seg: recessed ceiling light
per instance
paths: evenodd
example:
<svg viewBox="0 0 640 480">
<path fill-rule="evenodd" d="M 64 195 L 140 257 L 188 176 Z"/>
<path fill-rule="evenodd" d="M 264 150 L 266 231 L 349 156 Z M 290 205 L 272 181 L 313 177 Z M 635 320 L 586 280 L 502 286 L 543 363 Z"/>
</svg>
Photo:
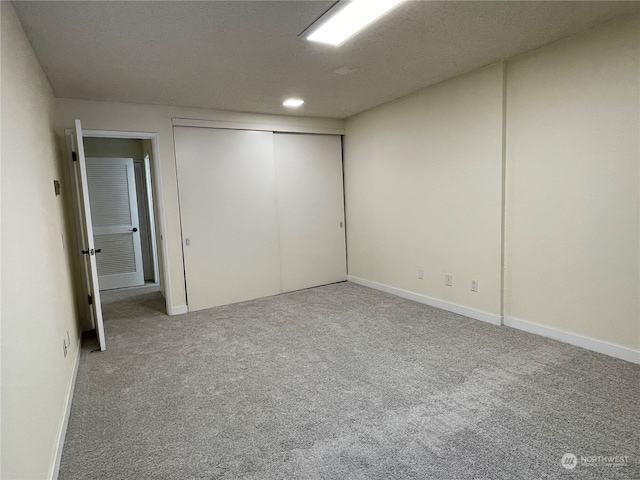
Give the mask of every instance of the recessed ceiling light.
<svg viewBox="0 0 640 480">
<path fill-rule="evenodd" d="M 338 46 L 387 13 L 405 0 L 354 0 L 347 2 L 343 0 L 339 2 L 311 26 L 303 34 L 308 41 L 325 43 Z"/>
<path fill-rule="evenodd" d="M 344 66 L 334 70 L 334 74 L 335 73 L 339 75 L 346 76 L 350 75 L 356 71 L 358 69 L 347 67 L 349 66 Z"/>
<path fill-rule="evenodd" d="M 301 106 L 304 102 L 304 100 L 297 98 L 289 98 L 283 102 L 283 105 L 287 107 L 291 107 L 293 108 Z"/>
</svg>

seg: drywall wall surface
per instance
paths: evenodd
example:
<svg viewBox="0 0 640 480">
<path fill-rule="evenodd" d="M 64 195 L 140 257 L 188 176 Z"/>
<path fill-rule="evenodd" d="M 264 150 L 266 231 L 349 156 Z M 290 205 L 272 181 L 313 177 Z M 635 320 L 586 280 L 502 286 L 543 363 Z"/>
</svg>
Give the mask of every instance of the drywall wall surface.
<svg viewBox="0 0 640 480">
<path fill-rule="evenodd" d="M 440 84 L 347 119 L 344 144 L 348 271 L 351 275 L 483 312 L 499 315 L 501 300 L 502 110 L 503 73 L 500 64 Z M 446 274 L 453 274 L 453 286 L 445 286 Z M 471 280 L 478 280 L 478 292 L 471 292 Z M 424 269 L 424 279 L 418 279 L 418 268 Z"/>
<path fill-rule="evenodd" d="M 42 479 L 51 477 L 79 349 L 79 331 L 73 291 L 72 269 L 69 264 L 65 196 L 72 194 L 69 185 L 62 183 L 61 197 L 54 194 L 54 179 L 64 182 L 58 155 L 59 150 L 52 127 L 53 93 L 23 32 L 11 2 L 0 2 L 1 30 L 1 163 L 2 221 L 1 244 L 1 466 L 0 476 L 4 479 Z M 66 358 L 63 352 L 63 342 L 71 339 Z"/>
<path fill-rule="evenodd" d="M 139 159 L 144 159 L 143 146 L 143 140 L 139 139 L 117 138 L 89 137 L 83 138 L 84 144 L 84 149 L 86 157 L 117 157 Z"/>
<path fill-rule="evenodd" d="M 640 348 L 639 218 L 640 134 L 640 17 L 636 15 L 606 24 L 511 61 L 507 68 L 507 132 L 505 278 L 505 315 L 564 331 L 634 349 Z"/>
<path fill-rule="evenodd" d="M 186 297 L 183 266 L 178 197 L 172 122 L 172 118 L 191 119 L 233 123 L 237 129 L 244 124 L 264 124 L 280 126 L 285 130 L 290 126 L 333 128 L 343 128 L 344 121 L 334 119 L 323 119 L 242 113 L 200 109 L 64 99 L 56 99 L 55 103 L 57 135 L 63 136 L 65 128 L 71 128 L 75 118 L 81 119 L 84 129 L 99 130 L 146 132 L 158 134 L 159 157 L 161 181 L 156 190 L 157 195 L 161 189 L 163 203 L 158 210 L 162 212 L 161 218 L 156 217 L 156 222 L 160 221 L 162 232 L 160 241 L 165 243 L 167 250 L 167 261 L 163 266 L 167 271 L 168 282 L 164 287 L 171 307 L 179 309 L 186 304 Z"/>
</svg>

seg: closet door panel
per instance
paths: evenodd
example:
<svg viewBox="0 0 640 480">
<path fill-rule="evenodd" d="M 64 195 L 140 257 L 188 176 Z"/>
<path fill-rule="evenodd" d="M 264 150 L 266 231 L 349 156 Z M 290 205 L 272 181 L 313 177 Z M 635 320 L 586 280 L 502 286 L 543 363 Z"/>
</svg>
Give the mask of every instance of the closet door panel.
<svg viewBox="0 0 640 480">
<path fill-rule="evenodd" d="M 279 227 L 280 235 L 280 252 L 283 292 L 292 291 L 346 280 L 346 255 L 344 221 L 344 206 L 341 137 L 326 135 L 274 134 Z"/>
<path fill-rule="evenodd" d="M 174 127 L 174 131 L 188 306 L 191 311 L 277 294 L 281 292 L 280 273 L 280 256 L 273 142 L 273 133 L 263 132 L 185 127 Z"/>
</svg>

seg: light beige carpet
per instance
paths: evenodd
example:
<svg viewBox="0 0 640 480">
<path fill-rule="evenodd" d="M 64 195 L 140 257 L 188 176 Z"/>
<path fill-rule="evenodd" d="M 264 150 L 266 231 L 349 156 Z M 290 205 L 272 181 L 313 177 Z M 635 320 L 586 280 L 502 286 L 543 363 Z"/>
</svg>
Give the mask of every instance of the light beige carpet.
<svg viewBox="0 0 640 480">
<path fill-rule="evenodd" d="M 83 351 L 59 479 L 342 479 L 427 479 L 640 478 L 640 369 L 633 364 L 504 327 L 497 327 L 349 283 L 342 283 L 174 317 L 164 316 L 164 302 L 159 293 L 143 294 L 104 305 L 108 351 L 89 354 L 90 345 Z M 627 457 L 615 465 L 580 463 L 593 456 Z M 578 464 L 572 471 L 561 466 L 561 458 L 568 453 L 576 454 Z"/>
</svg>

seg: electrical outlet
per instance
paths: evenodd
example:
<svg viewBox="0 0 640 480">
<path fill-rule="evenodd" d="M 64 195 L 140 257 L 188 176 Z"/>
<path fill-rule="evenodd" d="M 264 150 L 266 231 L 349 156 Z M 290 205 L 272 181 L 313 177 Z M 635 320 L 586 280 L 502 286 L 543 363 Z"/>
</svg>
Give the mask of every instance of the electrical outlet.
<svg viewBox="0 0 640 480">
<path fill-rule="evenodd" d="M 449 274 L 446 274 L 445 277 L 445 285 L 451 287 L 453 283 L 453 275 Z"/>
<path fill-rule="evenodd" d="M 417 278 L 421 280 L 425 279 L 424 278 L 424 269 L 422 268 L 418 268 L 417 273 Z"/>
<path fill-rule="evenodd" d="M 471 291 L 474 292 L 478 292 L 478 281 L 476 280 L 472 280 L 471 285 Z"/>
</svg>

